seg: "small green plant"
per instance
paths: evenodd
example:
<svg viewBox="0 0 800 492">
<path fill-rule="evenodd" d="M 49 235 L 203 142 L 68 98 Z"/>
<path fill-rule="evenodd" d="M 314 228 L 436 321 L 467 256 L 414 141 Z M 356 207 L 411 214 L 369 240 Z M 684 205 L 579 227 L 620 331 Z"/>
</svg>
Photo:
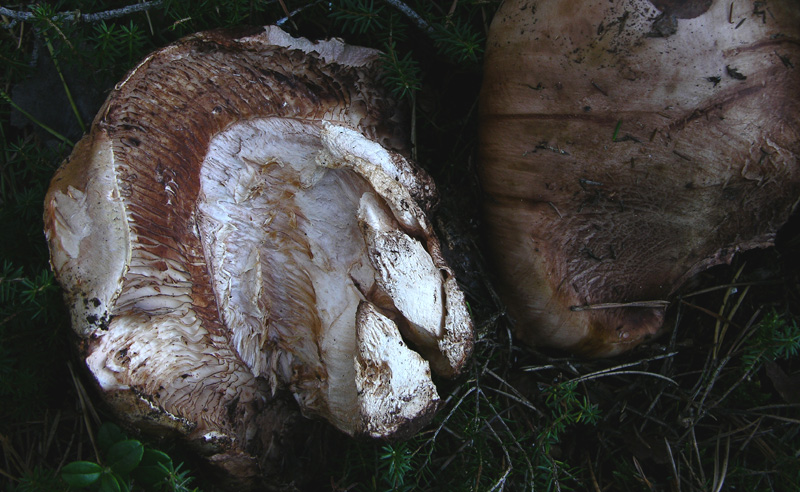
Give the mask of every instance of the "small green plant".
<svg viewBox="0 0 800 492">
<path fill-rule="evenodd" d="M 129 439 L 117 425 L 106 423 L 99 429 L 97 443 L 103 458 L 101 462 L 83 461 L 75 461 L 68 464 L 61 470 L 61 478 L 73 489 L 84 489 L 101 492 L 129 492 L 138 490 L 183 492 L 194 491 L 199 489 L 189 489 L 189 485 L 192 480 L 187 471 L 181 470 L 181 465 L 175 466 L 171 458 L 166 454 L 150 447 L 135 439 Z"/>
<path fill-rule="evenodd" d="M 477 64 L 483 53 L 483 48 L 485 40 L 482 34 L 474 29 L 472 25 L 465 21 L 457 20 L 456 21 L 439 25 L 434 30 L 433 35 L 438 51 L 456 63 L 470 63 Z"/>
<path fill-rule="evenodd" d="M 381 450 L 379 467 L 379 471 L 382 483 L 389 490 L 395 491 L 414 490 L 413 484 L 406 483 L 407 477 L 413 469 L 413 456 L 406 443 L 396 443 L 384 446 Z"/>
<path fill-rule="evenodd" d="M 773 310 L 768 313 L 757 327 L 752 339 L 748 341 L 748 345 L 742 357 L 742 362 L 745 370 L 750 371 L 757 369 L 760 364 L 766 361 L 783 360 L 795 357 L 800 353 L 800 326 L 798 326 L 797 321 L 786 316 L 781 316 L 777 311 Z"/>
<path fill-rule="evenodd" d="M 95 58 L 100 69 L 110 71 L 121 66 L 125 68 L 133 66 L 144 53 L 147 43 L 145 32 L 131 20 L 127 25 L 114 24 L 103 21 L 94 26 L 92 40 L 95 45 Z M 122 74 L 112 72 L 112 76 L 118 76 Z M 124 60 L 124 64 L 120 64 L 120 60 Z"/>
<path fill-rule="evenodd" d="M 384 52 L 381 56 L 386 72 L 383 79 L 391 89 L 395 96 L 400 98 L 411 97 L 421 88 L 421 73 L 418 62 L 413 58 L 410 52 L 403 55 L 399 55 L 395 42 L 391 42 L 386 44 Z"/>
<path fill-rule="evenodd" d="M 578 424 L 596 425 L 600 418 L 600 412 L 598 406 L 590 402 L 587 396 L 578 394 L 578 383 L 573 381 L 566 381 L 547 388 L 545 400 L 547 406 L 551 411 L 552 420 L 540 436 L 541 447 L 544 454 L 549 454 L 552 447 L 559 442 L 561 436 L 570 426 Z"/>
<path fill-rule="evenodd" d="M 359 34 L 365 34 L 371 32 L 376 32 L 384 29 L 386 16 L 384 9 L 384 5 L 376 5 L 374 0 L 344 0 L 337 6 L 332 8 L 331 13 L 331 17 L 342 25 L 342 29 Z"/>
<path fill-rule="evenodd" d="M 68 489 L 52 469 L 45 468 L 37 466 L 28 473 L 21 477 L 18 483 L 10 488 L 9 492 L 62 492 Z"/>
</svg>

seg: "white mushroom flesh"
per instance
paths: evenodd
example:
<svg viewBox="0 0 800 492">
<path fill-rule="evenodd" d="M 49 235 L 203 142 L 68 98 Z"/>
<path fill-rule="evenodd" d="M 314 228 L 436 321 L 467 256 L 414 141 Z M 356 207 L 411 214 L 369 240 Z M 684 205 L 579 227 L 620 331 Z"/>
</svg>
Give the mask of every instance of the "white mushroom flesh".
<svg viewBox="0 0 800 492">
<path fill-rule="evenodd" d="M 463 298 L 424 213 L 436 196 L 430 178 L 401 155 L 404 141 L 396 105 L 376 83 L 378 52 L 333 41 L 317 43 L 293 38 L 275 27 L 242 32 L 212 31 L 191 36 L 147 57 L 115 88 L 86 136 L 54 177 L 45 203 L 45 220 L 54 271 L 63 287 L 87 366 L 117 414 L 141 428 L 171 429 L 188 437 L 214 464 L 241 475 L 260 473 L 254 460 L 276 454 L 290 411 L 278 393 L 290 392 L 304 414 L 323 417 L 346 433 L 384 437 L 411 432 L 428 422 L 439 403 L 430 370 L 450 378 L 461 370 L 472 349 L 472 326 Z M 390 389 L 375 382 L 389 381 Z"/>
</svg>

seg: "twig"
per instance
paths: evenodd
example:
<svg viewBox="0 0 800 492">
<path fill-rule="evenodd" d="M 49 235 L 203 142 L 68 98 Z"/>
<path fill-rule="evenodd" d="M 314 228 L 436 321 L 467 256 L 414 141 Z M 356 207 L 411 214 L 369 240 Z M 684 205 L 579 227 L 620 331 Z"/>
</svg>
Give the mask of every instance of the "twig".
<svg viewBox="0 0 800 492">
<path fill-rule="evenodd" d="M 291 20 L 292 17 L 303 11 L 320 3 L 323 0 L 317 0 L 297 8 L 290 12 L 286 12 L 287 15 L 275 22 L 275 25 L 280 26 Z M 285 7 L 283 2 L 280 4 Z"/>
<path fill-rule="evenodd" d="M 555 369 L 557 369 L 557 366 L 552 364 L 547 364 L 549 365 L 537 366 L 530 366 L 522 367 L 521 370 L 527 372 L 536 372 L 544 370 Z"/>
<path fill-rule="evenodd" d="M 526 399 L 515 396 L 509 393 L 498 388 L 488 387 L 486 389 L 493 392 L 510 399 L 536 412 L 541 416 L 546 416 L 543 412 L 534 406 L 528 401 Z"/>
<path fill-rule="evenodd" d="M 672 357 L 678 354 L 676 352 L 659 355 L 653 357 L 629 363 L 623 364 L 589 373 L 574 379 L 570 382 L 580 382 L 608 375 L 623 374 L 633 372 L 640 373 L 645 371 L 622 371 L 620 370 L 625 369 L 650 362 Z M 674 383 L 675 382 L 668 378 L 667 379 Z"/>
<path fill-rule="evenodd" d="M 73 11 L 58 13 L 50 18 L 51 21 L 65 20 L 64 21 L 76 20 L 89 23 L 113 19 L 159 7 L 163 4 L 163 0 L 151 0 L 119 8 L 96 13 L 82 14 L 78 11 Z M 12 10 L 4 7 L 0 7 L 0 15 L 10 18 L 13 21 L 3 25 L 4 28 L 10 28 L 15 26 L 18 21 L 28 22 L 33 20 L 37 17 L 34 13 L 30 12 Z"/>
<path fill-rule="evenodd" d="M 511 390 L 514 394 L 513 395 L 496 388 L 488 388 L 490 389 L 504 395 L 509 398 L 523 405 L 536 412 L 541 416 L 545 416 L 543 412 L 537 408 L 515 388 L 490 369 L 486 368 L 485 372 L 489 374 Z"/>
<path fill-rule="evenodd" d="M 516 446 L 522 454 L 528 466 L 529 473 L 533 473 L 533 466 L 526 452 L 516 438 L 513 431 L 510 429 L 505 421 L 500 415 L 500 414 L 482 390 L 478 389 L 480 395 L 482 395 L 486 400 L 489 406 L 494 412 L 497 419 L 504 428 Z M 496 437 L 498 435 L 495 433 Z"/>
<path fill-rule="evenodd" d="M 619 371 L 607 373 L 595 373 L 580 377 L 572 380 L 572 382 L 580 382 L 610 376 L 623 375 L 627 374 L 644 375 L 658 378 L 667 381 L 676 386 L 680 385 L 674 380 L 666 376 L 660 374 L 645 371 L 629 370 L 626 371 Z"/>
<path fill-rule="evenodd" d="M 474 443 L 474 438 L 470 438 L 462 443 L 462 444 L 442 465 L 439 469 L 439 471 L 445 470 L 468 446 L 472 446 Z M 503 419 L 499 414 L 495 414 L 493 417 L 485 421 L 483 425 L 476 433 L 482 433 L 484 429 L 490 428 L 492 423 L 497 419 Z M 464 439 L 453 431 L 446 427 L 443 429 L 458 439 Z"/>
<path fill-rule="evenodd" d="M 403 2 L 399 0 L 383 0 L 404 14 L 422 30 L 429 34 L 434 33 L 434 28 L 418 14 L 416 12 Z"/>
<path fill-rule="evenodd" d="M 283 20 L 284 22 L 289 21 L 294 29 L 297 30 L 298 28 L 296 24 L 292 19 L 293 13 L 290 13 L 286 4 L 284 0 L 277 0 L 279 3 L 286 16 Z"/>
<path fill-rule="evenodd" d="M 570 311 L 600 310 L 605 309 L 626 308 L 633 307 L 656 308 L 665 308 L 670 304 L 669 301 L 663 300 L 654 300 L 652 301 L 638 301 L 623 303 L 604 303 L 590 304 L 579 306 L 570 306 Z"/>
<path fill-rule="evenodd" d="M 450 411 L 437 428 L 433 435 L 425 444 L 426 446 L 435 441 L 438 435 L 445 425 L 455 412 L 468 396 L 476 390 L 478 386 L 471 386 L 468 391 L 466 391 L 464 395 L 462 395 Z M 423 446 L 420 446 L 412 455 L 412 456 L 416 454 Z"/>
</svg>

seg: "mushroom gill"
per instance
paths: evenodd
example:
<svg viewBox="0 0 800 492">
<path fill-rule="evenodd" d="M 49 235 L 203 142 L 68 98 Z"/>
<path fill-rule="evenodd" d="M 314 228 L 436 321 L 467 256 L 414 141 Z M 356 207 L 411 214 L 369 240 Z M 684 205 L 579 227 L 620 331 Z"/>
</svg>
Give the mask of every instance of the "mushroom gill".
<svg viewBox="0 0 800 492">
<path fill-rule="evenodd" d="M 274 26 L 246 31 L 214 31 L 193 35 L 148 56 L 114 89 L 86 135 L 55 175 L 46 199 L 45 221 L 53 268 L 65 292 L 86 365 L 118 415 L 139 428 L 175 429 L 222 467 L 242 476 L 263 473 L 276 452 L 272 444 L 291 418 L 291 410 L 274 398 L 277 391 L 290 391 L 305 416 L 320 416 L 348 434 L 381 437 L 408 434 L 428 422 L 440 401 L 430 371 L 449 377 L 458 374 L 472 350 L 472 327 L 461 291 L 445 261 L 425 213 L 436 198 L 431 179 L 404 156 L 403 120 L 395 102 L 379 84 L 378 52 L 333 40 L 315 43 L 291 37 Z"/>
<path fill-rule="evenodd" d="M 531 345 L 557 347 L 593 357 L 620 353 L 661 332 L 669 297 L 688 279 L 710 266 L 730 261 L 736 252 L 772 245 L 777 231 L 795 208 L 800 192 L 800 70 L 800 8 L 791 0 L 748 3 L 720 1 L 638 0 L 542 2 L 507 0 L 495 15 L 488 40 L 481 100 L 481 180 L 486 193 L 485 216 L 492 255 L 510 315 L 516 320 L 516 335 Z"/>
</svg>

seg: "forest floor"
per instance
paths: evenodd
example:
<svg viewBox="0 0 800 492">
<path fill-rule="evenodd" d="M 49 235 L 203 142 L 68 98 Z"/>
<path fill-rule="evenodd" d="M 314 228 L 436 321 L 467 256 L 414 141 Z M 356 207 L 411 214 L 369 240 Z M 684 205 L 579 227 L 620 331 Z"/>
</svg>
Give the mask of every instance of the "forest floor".
<svg viewBox="0 0 800 492">
<path fill-rule="evenodd" d="M 405 4 L 424 19 L 430 31 L 389 2 L 359 0 L 286 2 L 289 9 L 299 9 L 282 26 L 294 35 L 315 38 L 337 37 L 386 51 L 387 80 L 414 111 L 417 161 L 434 176 L 443 198 L 433 218 L 467 297 L 478 330 L 474 357 L 466 373 L 454 381 L 437 381 L 444 402 L 434 422 L 409 441 L 391 443 L 348 439 L 324 423 L 310 421 L 305 442 L 298 442 L 294 465 L 309 472 L 289 479 L 301 490 L 550 490 L 639 491 L 800 490 L 800 329 L 800 218 L 794 217 L 781 232 L 775 247 L 736 255 L 731 265 L 716 266 L 693 279 L 673 297 L 668 313 L 668 334 L 619 358 L 590 361 L 520 346 L 511 335 L 512 326 L 494 289 L 491 267 L 482 254 L 479 184 L 476 177 L 476 142 L 483 42 L 497 1 L 468 0 L 409 1 Z M 143 11 L 78 22 L 55 14 L 106 12 L 129 7 L 127 2 L 68 0 L 30 7 L 23 3 L 6 6 L 15 13 L 34 11 L 34 18 L 17 20 L 7 12 L 0 18 L 0 90 L 0 139 L 0 263 L 0 488 L 16 492 L 67 490 L 59 475 L 65 464 L 78 460 L 97 461 L 95 446 L 101 424 L 115 420 L 97 401 L 91 382 L 78 367 L 66 308 L 49 268 L 47 248 L 42 231 L 42 202 L 51 176 L 90 122 L 111 87 L 148 52 L 194 31 L 244 24 L 271 24 L 285 18 L 284 1 L 157 1 Z M 176 443 L 132 434 L 133 439 L 166 453 L 177 468 L 167 490 L 218 490 L 202 465 Z"/>
</svg>

